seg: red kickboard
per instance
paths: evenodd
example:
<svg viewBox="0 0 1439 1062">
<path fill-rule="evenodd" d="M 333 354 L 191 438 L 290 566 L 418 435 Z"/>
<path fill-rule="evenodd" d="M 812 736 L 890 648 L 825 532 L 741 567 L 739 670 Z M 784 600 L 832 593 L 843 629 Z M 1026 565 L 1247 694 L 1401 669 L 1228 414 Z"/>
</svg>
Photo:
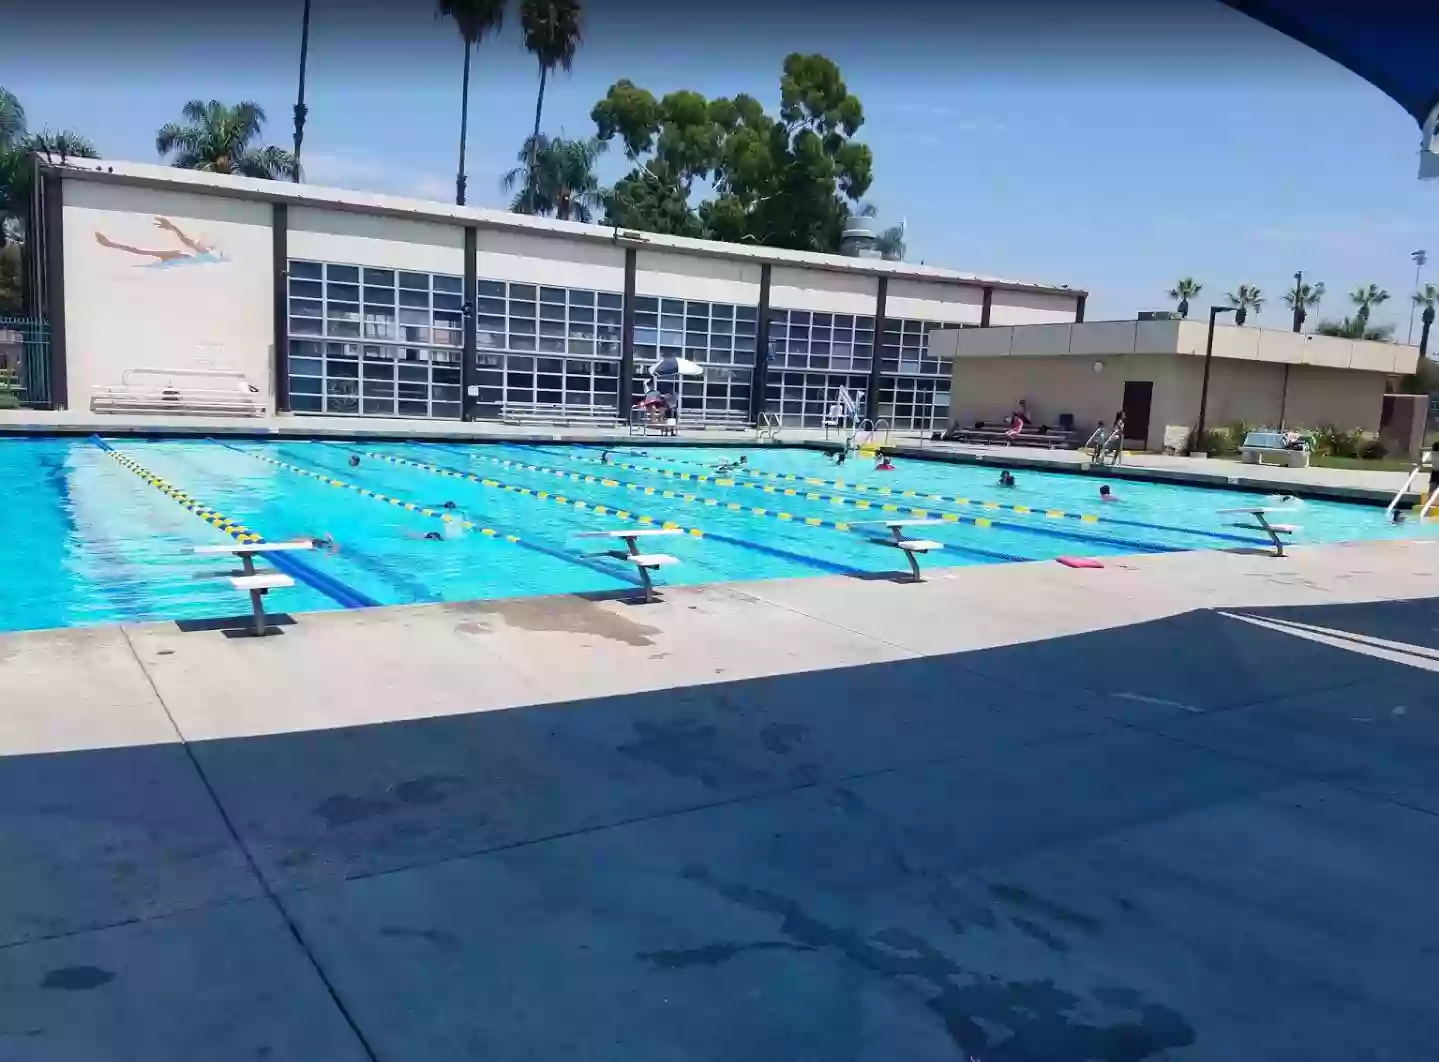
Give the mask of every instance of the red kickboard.
<svg viewBox="0 0 1439 1062">
<path fill-rule="evenodd" d="M 1058 563 L 1071 568 L 1093 569 L 1104 568 L 1103 564 L 1098 560 L 1091 558 L 1067 556 L 1062 556 L 1057 558 Z"/>
</svg>

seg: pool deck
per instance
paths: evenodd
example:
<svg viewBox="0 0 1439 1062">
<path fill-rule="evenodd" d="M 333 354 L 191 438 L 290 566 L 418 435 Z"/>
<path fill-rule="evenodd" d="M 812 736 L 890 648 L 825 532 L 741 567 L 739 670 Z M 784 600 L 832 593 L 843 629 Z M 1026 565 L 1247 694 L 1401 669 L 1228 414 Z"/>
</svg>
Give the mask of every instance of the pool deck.
<svg viewBox="0 0 1439 1062">
<path fill-rule="evenodd" d="M 939 570 L 925 585 L 835 577 L 674 589 L 650 607 L 615 598 L 558 597 L 302 615 L 265 640 L 157 623 L 0 636 L 0 1057 L 40 1062 L 243 1060 L 876 1060 L 1396 1060 L 1432 1057 L 1439 1019 L 1432 978 L 1439 937 L 1439 544 L 1389 542 L 1295 549 L 1283 560 L 1241 551 L 1111 559 L 1098 571 L 1041 563 Z"/>
<path fill-rule="evenodd" d="M 753 431 L 684 429 L 678 439 L 630 435 L 628 428 L 524 427 L 493 421 L 456 421 L 280 415 L 260 418 L 96 415 L 83 411 L 0 410 L 0 434 L 97 433 L 109 435 L 138 434 L 214 435 L 233 434 L 276 437 L 430 439 L 493 441 L 604 443 L 645 445 L 757 446 Z M 1105 476 L 1273 492 L 1290 492 L 1309 497 L 1387 504 L 1404 485 L 1408 473 L 1312 467 L 1305 469 L 1135 453 Z M 1062 472 L 1078 472 L 1090 462 L 1084 452 L 934 443 L 924 433 L 893 434 L 885 448 L 895 455 Z M 821 430 L 785 428 L 779 444 L 810 446 L 836 445 L 836 437 Z M 1416 489 L 1407 496 L 1410 502 L 1420 499 Z"/>
</svg>

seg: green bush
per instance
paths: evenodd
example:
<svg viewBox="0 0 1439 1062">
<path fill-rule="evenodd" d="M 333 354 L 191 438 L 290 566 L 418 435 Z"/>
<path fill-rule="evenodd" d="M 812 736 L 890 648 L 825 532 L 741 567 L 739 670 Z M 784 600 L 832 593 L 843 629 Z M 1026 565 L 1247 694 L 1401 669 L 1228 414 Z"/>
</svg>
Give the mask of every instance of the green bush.
<svg viewBox="0 0 1439 1062">
<path fill-rule="evenodd" d="M 1327 456 L 1353 459 L 1357 458 L 1378 459 L 1384 457 L 1385 449 L 1375 437 L 1358 428 L 1347 431 L 1326 424 L 1310 432 L 1313 452 L 1318 456 Z"/>
</svg>

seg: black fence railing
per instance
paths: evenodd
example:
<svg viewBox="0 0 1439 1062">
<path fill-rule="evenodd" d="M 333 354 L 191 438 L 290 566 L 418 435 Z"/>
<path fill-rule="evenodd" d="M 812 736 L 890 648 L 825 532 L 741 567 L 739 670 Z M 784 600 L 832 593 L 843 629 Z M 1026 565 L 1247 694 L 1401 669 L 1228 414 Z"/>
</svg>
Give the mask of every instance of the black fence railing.
<svg viewBox="0 0 1439 1062">
<path fill-rule="evenodd" d="M 47 321 L 32 318 L 0 316 L 0 408 L 7 406 L 49 407 L 53 401 L 51 381 L 50 327 Z"/>
</svg>

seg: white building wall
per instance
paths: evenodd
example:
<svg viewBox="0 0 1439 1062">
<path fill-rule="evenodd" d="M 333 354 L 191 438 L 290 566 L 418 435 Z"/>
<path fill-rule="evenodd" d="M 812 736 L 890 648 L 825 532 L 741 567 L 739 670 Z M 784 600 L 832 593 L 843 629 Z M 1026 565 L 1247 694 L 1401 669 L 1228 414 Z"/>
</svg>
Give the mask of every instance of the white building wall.
<svg viewBox="0 0 1439 1062">
<path fill-rule="evenodd" d="M 480 279 L 512 281 L 560 287 L 589 289 L 612 292 L 624 292 L 624 247 L 570 239 L 536 237 L 481 228 L 478 234 L 477 272 Z"/>
<path fill-rule="evenodd" d="M 67 179 L 62 183 L 65 310 L 69 407 L 86 410 L 96 385 L 118 385 L 126 369 L 145 367 L 242 370 L 273 409 L 272 352 L 271 208 L 267 203 L 215 196 Z M 189 252 L 179 237 L 161 221 L 214 252 L 191 261 L 177 258 L 167 261 L 135 251 Z"/>
<path fill-rule="evenodd" d="M 758 263 L 692 256 L 640 249 L 636 259 L 636 294 L 676 298 L 717 303 L 754 306 L 758 304 L 762 266 Z"/>
<path fill-rule="evenodd" d="M 291 258 L 334 263 L 458 275 L 463 273 L 463 227 L 437 223 L 399 219 L 349 212 L 293 206 L 288 212 L 288 251 Z"/>
<path fill-rule="evenodd" d="M 977 325 L 981 322 L 983 303 L 983 287 L 956 284 L 924 283 L 895 279 L 889 283 L 886 304 L 886 316 L 892 318 L 907 318 L 946 323 Z"/>
<path fill-rule="evenodd" d="M 869 275 L 847 274 L 833 271 L 774 266 L 771 272 L 770 306 L 777 309 L 791 309 L 873 316 L 879 278 Z"/>
<path fill-rule="evenodd" d="M 1021 324 L 1073 323 L 1077 314 L 1078 295 L 1060 295 L 1000 289 L 995 288 L 992 299 L 990 325 L 995 326 Z"/>
</svg>

